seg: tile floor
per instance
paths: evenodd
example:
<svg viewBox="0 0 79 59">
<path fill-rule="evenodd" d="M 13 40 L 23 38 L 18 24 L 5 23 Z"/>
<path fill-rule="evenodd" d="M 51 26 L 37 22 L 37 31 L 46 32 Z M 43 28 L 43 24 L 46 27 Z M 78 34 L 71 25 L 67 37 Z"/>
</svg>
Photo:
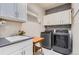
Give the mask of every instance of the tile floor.
<svg viewBox="0 0 79 59">
<path fill-rule="evenodd" d="M 61 54 L 60 54 L 56 52 L 55 52 L 52 50 L 50 50 L 43 48 L 43 52 L 41 54 L 39 50 L 35 55 L 63 55 Z"/>
</svg>

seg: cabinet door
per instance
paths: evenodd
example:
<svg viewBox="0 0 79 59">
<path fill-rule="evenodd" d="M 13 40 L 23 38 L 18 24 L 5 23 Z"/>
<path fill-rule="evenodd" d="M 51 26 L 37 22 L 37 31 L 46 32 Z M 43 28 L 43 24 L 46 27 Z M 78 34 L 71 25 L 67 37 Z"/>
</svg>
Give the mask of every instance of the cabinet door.
<svg viewBox="0 0 79 59">
<path fill-rule="evenodd" d="M 55 25 L 56 22 L 55 15 L 53 14 L 49 15 L 48 16 L 49 25 Z M 55 20 L 54 21 L 54 19 L 55 19 Z"/>
<path fill-rule="evenodd" d="M 71 24 L 71 10 L 66 10 L 64 11 L 63 11 L 51 14 L 44 16 L 44 25 L 56 25 L 67 24 Z"/>
<path fill-rule="evenodd" d="M 59 13 L 54 13 L 50 15 L 50 25 L 58 25 L 59 24 L 59 17 L 60 16 Z M 59 15 L 59 16 L 58 15 Z"/>
<path fill-rule="evenodd" d="M 18 50 L 20 51 L 15 51 L 9 55 L 22 55 L 22 51 Z"/>
<path fill-rule="evenodd" d="M 27 20 L 26 16 L 27 17 L 26 13 L 27 9 L 26 10 L 27 7 L 25 3 L 19 3 L 17 4 L 16 5 L 16 10 L 17 8 L 16 14 L 16 18 L 18 18 L 18 19 L 26 21 Z"/>
<path fill-rule="evenodd" d="M 48 16 L 44 16 L 43 23 L 43 25 L 49 25 L 49 20 L 50 20 Z"/>
<path fill-rule="evenodd" d="M 25 55 L 33 55 L 33 47 L 31 46 L 27 47 L 25 47 L 24 50 L 23 50 Z"/>
<path fill-rule="evenodd" d="M 67 10 L 63 11 L 55 13 L 49 15 L 49 21 L 50 25 L 56 25 L 67 24 L 71 24 L 71 10 Z"/>
<path fill-rule="evenodd" d="M 14 52 L 14 53 L 11 54 L 13 55 L 33 55 L 33 53 L 32 49 L 33 51 L 32 46 L 29 47 L 25 47 L 19 50 Z"/>
<path fill-rule="evenodd" d="M 25 55 L 25 50 L 21 49 L 16 51 L 15 51 L 10 54 L 11 55 Z"/>
<path fill-rule="evenodd" d="M 22 48 L 23 54 L 24 55 L 33 55 L 33 45 L 32 40 L 29 40 L 27 43 L 27 45 L 24 45 L 26 46 Z"/>
<path fill-rule="evenodd" d="M 16 9 L 15 8 L 15 4 L 13 3 L 3 3 L 1 4 L 0 5 L 0 16 L 6 17 L 10 17 L 15 18 L 15 13 Z"/>
<path fill-rule="evenodd" d="M 71 24 L 71 10 L 68 10 L 60 12 L 61 15 L 60 16 L 61 20 L 60 18 L 61 23 L 59 24 Z"/>
<path fill-rule="evenodd" d="M 58 16 L 56 15 L 60 15 L 58 13 L 55 13 L 51 14 L 44 16 L 44 25 L 57 25 L 59 23 Z"/>
</svg>

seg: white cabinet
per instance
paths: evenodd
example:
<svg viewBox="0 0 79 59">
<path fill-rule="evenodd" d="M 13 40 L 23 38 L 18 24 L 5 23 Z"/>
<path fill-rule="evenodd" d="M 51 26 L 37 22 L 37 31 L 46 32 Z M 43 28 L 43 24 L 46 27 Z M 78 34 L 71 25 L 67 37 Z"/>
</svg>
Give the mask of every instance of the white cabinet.
<svg viewBox="0 0 79 59">
<path fill-rule="evenodd" d="M 55 13 L 53 14 L 52 14 L 44 16 L 44 25 L 58 25 L 59 24 L 59 20 L 58 19 L 60 15 L 58 17 L 57 15 L 59 14 Z"/>
<path fill-rule="evenodd" d="M 15 4 L 13 3 L 1 3 L 0 6 L 0 16 L 7 17 L 15 18 L 15 10 L 16 12 Z"/>
<path fill-rule="evenodd" d="M 27 48 L 25 47 L 19 50 L 15 51 L 11 54 L 9 55 L 32 55 L 32 52 L 27 50 Z M 30 49 L 29 48 L 29 50 L 30 50 Z M 31 53 L 30 54 L 30 52 L 31 52 Z"/>
<path fill-rule="evenodd" d="M 64 11 L 63 11 L 51 14 L 44 16 L 44 20 L 43 21 L 44 25 L 56 25 L 67 24 L 71 24 L 71 10 L 66 10 Z"/>
<path fill-rule="evenodd" d="M 11 54 L 9 55 L 33 55 L 33 53 L 32 49 L 33 51 L 32 47 L 23 47 L 22 49 L 15 51 Z"/>
<path fill-rule="evenodd" d="M 27 20 L 26 16 L 27 17 L 26 11 L 28 10 L 26 9 L 27 7 L 25 3 L 19 3 L 17 4 L 16 5 L 16 18 L 20 19 L 21 20 L 26 21 Z"/>
<path fill-rule="evenodd" d="M 71 24 L 71 10 L 67 10 L 59 13 L 62 15 L 60 16 L 61 22 L 60 24 Z"/>
<path fill-rule="evenodd" d="M 27 15 L 26 12 L 27 8 L 27 4 L 23 3 L 1 3 L 0 6 L 0 17 L 1 17 L 7 20 L 11 20 L 16 21 L 25 22 L 27 18 L 26 19 Z"/>
<path fill-rule="evenodd" d="M 49 25 L 50 23 L 49 24 L 50 20 L 49 22 L 50 18 L 49 16 L 44 16 L 43 23 L 45 25 Z"/>
<path fill-rule="evenodd" d="M 60 17 L 59 13 L 53 13 L 55 14 L 51 14 L 49 21 L 49 24 L 52 25 L 56 25 L 60 24 Z"/>
<path fill-rule="evenodd" d="M 2 47 L 0 47 L 0 55 L 32 55 L 33 53 L 32 54 L 33 50 L 32 52 L 33 48 L 32 50 L 33 43 L 32 45 L 32 39 L 28 40 L 21 42 L 13 44 L 8 46 Z"/>
<path fill-rule="evenodd" d="M 17 50 L 19 51 L 15 51 L 11 54 L 9 55 L 23 55 L 23 51 L 21 50 Z"/>
<path fill-rule="evenodd" d="M 27 47 L 23 50 L 25 55 L 33 55 L 33 51 L 32 47 L 34 46 L 31 46 Z"/>
</svg>

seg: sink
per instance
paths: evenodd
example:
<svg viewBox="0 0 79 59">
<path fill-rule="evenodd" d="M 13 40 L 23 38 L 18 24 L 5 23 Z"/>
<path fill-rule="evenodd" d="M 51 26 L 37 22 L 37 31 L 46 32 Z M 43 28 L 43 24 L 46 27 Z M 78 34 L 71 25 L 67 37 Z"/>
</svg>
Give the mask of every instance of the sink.
<svg viewBox="0 0 79 59">
<path fill-rule="evenodd" d="M 6 37 L 7 40 L 11 42 L 14 42 L 26 39 L 27 39 L 31 38 L 27 36 L 12 36 L 10 37 Z"/>
</svg>

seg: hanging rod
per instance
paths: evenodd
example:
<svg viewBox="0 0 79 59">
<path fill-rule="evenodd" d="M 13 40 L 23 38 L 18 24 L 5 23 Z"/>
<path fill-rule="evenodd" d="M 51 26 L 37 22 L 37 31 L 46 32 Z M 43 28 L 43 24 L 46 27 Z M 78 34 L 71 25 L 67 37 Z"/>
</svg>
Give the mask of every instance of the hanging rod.
<svg viewBox="0 0 79 59">
<path fill-rule="evenodd" d="M 78 8 L 78 10 L 73 17 L 74 17 L 78 14 L 79 10 Z"/>
</svg>

